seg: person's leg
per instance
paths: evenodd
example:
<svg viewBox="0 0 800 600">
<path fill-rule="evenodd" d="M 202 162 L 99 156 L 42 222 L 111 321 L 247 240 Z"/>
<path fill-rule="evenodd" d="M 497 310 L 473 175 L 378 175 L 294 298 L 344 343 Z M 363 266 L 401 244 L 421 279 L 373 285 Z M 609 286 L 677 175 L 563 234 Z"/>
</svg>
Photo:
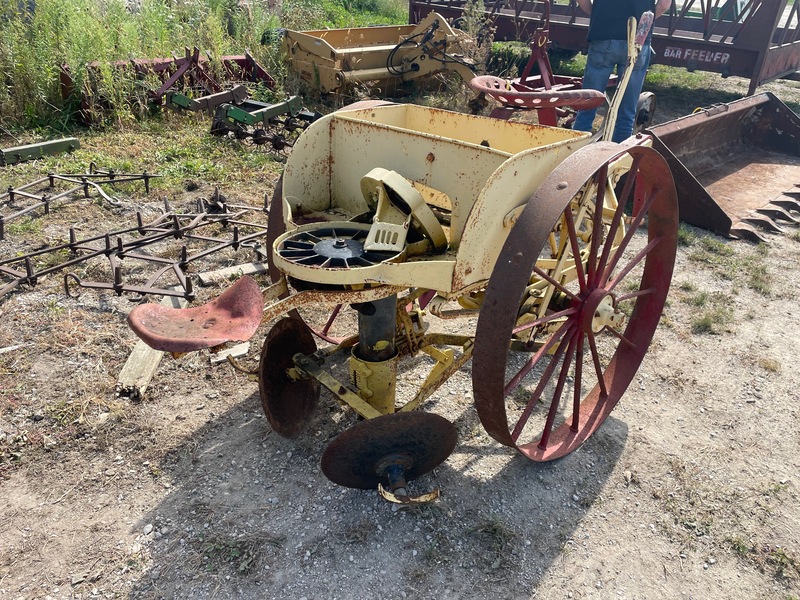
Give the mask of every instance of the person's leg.
<svg viewBox="0 0 800 600">
<path fill-rule="evenodd" d="M 587 61 L 582 81 L 582 88 L 605 92 L 609 78 L 614 68 L 615 63 L 612 51 L 612 41 L 608 40 L 591 42 L 587 57 Z M 574 130 L 591 132 L 597 109 L 590 110 L 578 111 L 573 127 Z"/>
<path fill-rule="evenodd" d="M 646 44 L 642 48 L 633 70 L 618 111 L 617 118 L 612 138 L 613 142 L 619 143 L 628 138 L 632 134 L 638 101 L 650 61 L 651 51 L 650 45 Z"/>
</svg>

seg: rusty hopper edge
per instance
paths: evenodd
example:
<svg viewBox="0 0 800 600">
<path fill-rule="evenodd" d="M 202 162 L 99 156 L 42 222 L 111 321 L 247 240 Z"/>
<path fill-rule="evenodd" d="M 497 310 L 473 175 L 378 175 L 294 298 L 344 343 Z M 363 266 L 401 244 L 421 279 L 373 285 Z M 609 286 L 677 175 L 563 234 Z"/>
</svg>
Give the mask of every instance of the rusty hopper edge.
<svg viewBox="0 0 800 600">
<path fill-rule="evenodd" d="M 649 128 L 656 149 L 666 158 L 673 174 L 678 192 L 681 221 L 725 235 L 759 241 L 766 240 L 753 226 L 775 232 L 782 230 L 772 219 L 781 219 L 797 222 L 786 210 L 800 210 L 800 201 L 796 198 L 800 190 L 800 117 L 770 92 L 696 111 L 691 115 Z"/>
</svg>

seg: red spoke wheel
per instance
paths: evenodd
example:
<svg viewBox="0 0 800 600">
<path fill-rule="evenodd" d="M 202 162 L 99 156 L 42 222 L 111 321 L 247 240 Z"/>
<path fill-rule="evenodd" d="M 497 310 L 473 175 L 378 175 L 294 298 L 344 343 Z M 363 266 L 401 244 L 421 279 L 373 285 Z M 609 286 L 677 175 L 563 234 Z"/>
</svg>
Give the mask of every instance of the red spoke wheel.
<svg viewBox="0 0 800 600">
<path fill-rule="evenodd" d="M 375 489 L 380 482 L 384 487 L 388 484 L 394 470 L 399 471 L 406 482 L 431 471 L 440 464 L 452 453 L 457 441 L 457 432 L 455 426 L 445 418 L 432 413 L 414 412 L 401 412 L 384 415 L 360 422 L 337 436 L 324 451 L 321 461 L 321 468 L 326 477 L 338 485 L 361 489 Z"/>
<path fill-rule="evenodd" d="M 577 448 L 603 423 L 629 386 L 646 353 L 662 313 L 671 280 L 677 245 L 678 214 L 675 187 L 667 164 L 657 152 L 647 147 L 625 148 L 607 141 L 583 147 L 554 170 L 530 199 L 504 245 L 491 276 L 477 325 L 473 363 L 473 383 L 477 411 L 484 427 L 493 438 L 538 462 L 562 457 Z"/>
<path fill-rule="evenodd" d="M 313 336 L 304 323 L 295 318 L 283 318 L 277 322 L 264 339 L 259 367 L 259 392 L 263 409 L 268 420 L 274 431 L 280 435 L 289 438 L 296 437 L 305 430 L 313 417 L 320 395 L 320 383 L 313 378 L 303 379 L 291 379 L 287 371 L 294 366 L 293 357 L 298 353 L 309 355 L 315 352 L 317 348 Z"/>
</svg>

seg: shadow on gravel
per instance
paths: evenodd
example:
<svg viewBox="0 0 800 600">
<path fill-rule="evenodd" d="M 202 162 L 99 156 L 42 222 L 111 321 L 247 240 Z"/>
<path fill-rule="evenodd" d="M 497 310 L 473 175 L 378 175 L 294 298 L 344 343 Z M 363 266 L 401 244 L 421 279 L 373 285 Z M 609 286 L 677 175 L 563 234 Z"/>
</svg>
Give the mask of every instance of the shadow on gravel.
<svg viewBox="0 0 800 600">
<path fill-rule="evenodd" d="M 565 554 L 579 550 L 586 540 L 573 538 L 573 532 L 602 493 L 627 441 L 627 426 L 612 417 L 581 449 L 554 463 L 534 464 L 490 439 L 480 426 L 470 400 L 462 400 L 463 412 L 454 419 L 461 439 L 446 463 L 415 482 L 418 492 L 440 487 L 442 495 L 438 502 L 420 507 L 399 509 L 377 497 L 376 492 L 341 488 L 328 481 L 319 470 L 319 459 L 329 440 L 353 423 L 352 416 L 323 395 L 319 414 L 306 434 L 288 441 L 270 431 L 255 392 L 221 415 L 210 415 L 208 422 L 180 444 L 160 466 L 171 493 L 138 524 L 143 549 L 140 578 L 131 592 L 131 598 L 364 598 L 378 595 L 382 598 L 533 598 L 543 577 L 558 577 L 553 565 Z"/>
</svg>

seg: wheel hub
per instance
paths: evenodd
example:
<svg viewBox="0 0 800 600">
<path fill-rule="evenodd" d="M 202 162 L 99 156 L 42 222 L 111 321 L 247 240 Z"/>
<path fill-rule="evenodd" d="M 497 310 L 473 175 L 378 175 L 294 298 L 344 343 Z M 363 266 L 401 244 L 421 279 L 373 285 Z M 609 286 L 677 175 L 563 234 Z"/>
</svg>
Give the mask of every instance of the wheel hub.
<svg viewBox="0 0 800 600">
<path fill-rule="evenodd" d="M 615 305 L 615 299 L 613 295 L 608 293 L 604 290 L 599 289 L 589 294 L 584 303 L 582 309 L 581 327 L 583 332 L 597 334 L 607 327 L 614 329 L 618 329 L 625 323 L 625 314 L 617 309 Z"/>
<path fill-rule="evenodd" d="M 346 260 L 361 257 L 365 254 L 363 243 L 353 239 L 345 239 L 337 237 L 333 239 L 323 240 L 314 245 L 314 251 L 317 256 L 331 259 Z"/>
<path fill-rule="evenodd" d="M 291 265 L 286 269 L 281 269 L 300 279 L 314 281 L 314 277 L 301 276 L 297 269 L 349 270 L 372 266 L 388 260 L 396 259 L 400 252 L 372 251 L 364 249 L 370 226 L 345 222 L 312 224 L 281 236 L 275 243 L 276 259 L 286 261 Z"/>
</svg>

